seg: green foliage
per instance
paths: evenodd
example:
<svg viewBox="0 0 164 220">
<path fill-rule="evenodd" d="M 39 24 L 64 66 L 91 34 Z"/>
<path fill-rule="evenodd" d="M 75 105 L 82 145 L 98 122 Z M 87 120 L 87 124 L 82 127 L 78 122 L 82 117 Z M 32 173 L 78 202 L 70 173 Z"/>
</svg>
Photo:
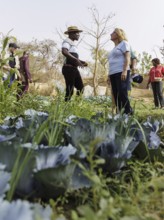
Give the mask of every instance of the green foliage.
<svg viewBox="0 0 164 220">
<path fill-rule="evenodd" d="M 164 113 L 162 109 L 154 109 L 154 104 L 152 99 L 152 102 L 150 97 L 150 101 L 146 103 L 144 100 L 145 99 L 139 98 L 141 99 L 137 100 L 132 99 L 131 102 L 133 108 L 135 113 L 135 118 L 139 120 L 139 122 L 145 121 L 145 119 L 151 116 L 153 118 L 158 119 L 162 119 Z M 142 93 L 142 90 L 141 91 Z"/>
<path fill-rule="evenodd" d="M 104 49 L 99 49 L 97 53 L 98 53 L 97 58 L 97 75 L 98 79 L 102 78 L 106 79 L 108 71 L 108 61 L 107 56 L 108 52 Z M 93 48 L 91 52 L 92 52 L 92 57 L 94 61 L 95 59 L 96 54 L 96 49 Z M 91 72 L 93 72 L 94 68 L 94 64 L 91 64 L 89 67 Z"/>
<path fill-rule="evenodd" d="M 33 164 L 31 160 L 31 155 L 34 146 L 30 149 L 23 150 L 17 142 L 18 153 L 10 152 L 7 144 L 5 147 L 6 159 L 13 170 L 11 175 L 3 171 L 2 167 L 0 167 L 0 214 L 7 216 L 6 219 L 10 218 L 15 219 L 24 218 L 25 215 L 31 219 L 49 219 L 54 220 L 58 219 L 87 220 L 105 220 L 109 219 L 116 220 L 157 220 L 164 219 L 163 203 L 164 177 L 164 166 L 163 161 L 159 162 L 157 158 L 153 158 L 153 162 L 149 160 L 145 162 L 134 157 L 128 162 L 128 166 L 120 172 L 109 175 L 104 173 L 101 167 L 105 161 L 95 155 L 95 146 L 98 140 L 94 140 L 90 144 L 88 152 L 83 146 L 80 146 L 86 157 L 84 161 L 80 162 L 75 159 L 73 160 L 79 167 L 74 175 L 74 179 L 82 182 L 79 174 L 85 175 L 91 183 L 90 187 L 76 189 L 76 191 L 70 191 L 55 200 L 50 199 L 50 204 L 54 212 L 53 216 L 51 209 L 18 200 L 10 203 L 4 200 L 4 194 L 9 188 L 8 182 L 10 177 L 10 189 L 7 195 L 7 200 L 12 200 L 16 188 L 18 184 L 25 186 L 24 182 L 28 183 L 28 176 L 26 175 L 28 162 L 30 163 L 29 169 L 33 170 Z M 65 104 L 63 96 L 59 96 L 54 99 L 55 100 L 28 93 L 22 98 L 18 102 L 16 97 L 17 89 L 16 83 L 10 88 L 8 88 L 8 82 L 2 83 L 3 66 L 9 61 L 5 57 L 5 50 L 8 42 L 11 38 L 8 36 L 3 39 L 0 64 L 0 122 L 2 122 L 6 116 L 17 116 L 23 115 L 25 110 L 31 109 L 49 112 L 50 118 L 40 126 L 34 140 L 37 144 L 44 136 L 48 141 L 48 145 L 56 145 L 62 142 L 63 132 L 63 128 L 66 124 L 66 119 L 74 115 L 78 118 L 92 119 L 97 113 L 101 112 L 104 117 L 100 117 L 100 121 L 106 120 L 108 115 L 111 111 L 111 100 L 102 98 L 88 99 L 74 98 L 69 102 Z M 45 79 L 43 74 L 38 74 L 45 66 L 47 79 L 52 77 L 51 70 L 55 66 L 57 72 L 58 68 L 57 61 L 61 64 L 61 58 L 58 52 L 54 62 L 48 62 L 54 54 L 54 49 L 56 45 L 51 41 L 47 40 L 44 42 L 32 42 L 31 45 L 24 45 L 24 48 L 29 48 L 32 53 L 32 67 L 36 72 L 36 78 L 40 78 Z M 135 113 L 134 117 L 138 123 L 142 123 L 148 116 L 152 116 L 152 118 L 159 119 L 163 118 L 163 110 L 152 110 L 153 104 L 144 104 L 143 100 L 135 102 L 132 99 L 132 103 L 135 107 Z M 52 184 L 56 181 L 56 185 L 60 185 L 64 179 L 64 188 L 69 183 L 63 177 L 71 178 L 72 172 L 72 166 L 69 171 L 60 165 L 57 169 L 58 173 L 53 175 Z M 106 73 L 106 59 L 105 57 L 106 51 L 98 49 L 96 58 L 98 63 L 97 72 Z M 151 56 L 144 52 L 139 58 L 141 65 L 140 73 L 147 73 L 151 66 Z M 49 178 L 45 179 L 44 175 L 48 177 L 53 170 L 49 169 L 41 171 L 39 178 L 51 185 Z M 47 166 L 47 161 L 51 164 L 51 159 L 57 156 L 50 153 L 49 158 L 44 152 L 39 161 L 44 161 Z M 26 142 L 33 132 L 32 126 L 26 126 L 29 132 L 25 138 Z M 159 132 L 162 141 L 164 142 L 164 127 Z M 9 140 L 15 137 L 9 135 L 7 138 L 11 146 L 12 141 Z M 24 127 L 21 127 L 18 133 L 23 135 Z M 16 157 L 14 166 L 10 157 Z M 50 186 L 49 191 L 50 196 L 52 192 Z M 58 183 L 58 176 L 61 178 Z M 20 177 L 24 172 L 24 177 Z M 37 56 L 33 55 L 37 52 Z M 59 153 L 58 157 L 62 156 Z M 33 213 L 33 218 L 30 217 Z M 120 130 L 122 129 L 121 123 Z"/>
<path fill-rule="evenodd" d="M 18 71 L 16 70 L 11 68 L 10 71 L 5 70 L 7 69 L 5 68 L 8 67 L 8 62 L 10 58 L 5 58 L 6 52 L 6 48 L 10 40 L 16 41 L 16 39 L 14 37 L 10 36 L 4 36 L 2 40 L 2 49 L 0 55 L 0 121 L 8 115 L 12 115 L 16 114 L 16 108 L 15 106 L 17 101 L 17 97 L 18 88 L 17 86 L 18 82 L 14 82 L 11 87 L 10 85 L 9 87 L 9 76 L 5 81 L 1 80 L 3 79 L 3 75 L 5 71 L 7 71 L 7 73 L 8 74 L 12 74 Z"/>
<path fill-rule="evenodd" d="M 152 60 L 152 56 L 147 53 L 148 52 L 144 52 L 141 54 L 139 54 L 138 58 L 140 65 L 140 66 L 139 70 L 141 74 L 147 74 L 149 71 L 152 65 L 151 60 Z"/>
<path fill-rule="evenodd" d="M 62 58 L 63 58 L 61 51 L 57 49 L 57 46 L 54 40 L 49 39 L 45 39 L 41 41 L 35 39 L 30 42 L 26 43 L 22 42 L 19 43 L 20 47 L 24 50 L 28 50 L 30 55 L 30 71 L 34 82 L 46 82 L 51 81 L 55 79 L 57 80 L 61 71 L 60 69 L 63 62 Z"/>
<path fill-rule="evenodd" d="M 1 112 L 0 117 L 0 122 L 5 116 L 10 115 L 12 115 L 12 117 L 15 113 L 15 103 L 17 102 L 16 98 L 17 88 L 17 82 L 13 83 L 12 87 L 9 88 L 8 85 L 8 81 L 7 79 L 4 83 L 0 83 L 1 84 L 0 87 L 0 114 Z"/>
<path fill-rule="evenodd" d="M 163 208 L 163 201 L 162 194 L 163 186 L 162 181 L 164 180 L 162 175 L 164 174 L 163 172 L 164 164 L 156 162 L 155 164 L 135 162 L 129 162 L 129 169 L 125 171 L 117 177 L 113 177 L 108 183 L 108 189 L 106 189 L 106 197 L 104 197 L 102 193 L 100 198 L 97 199 L 98 206 L 97 209 L 93 208 L 92 206 L 87 204 L 79 206 L 76 211 L 72 209 L 71 218 L 73 220 L 79 220 L 100 219 L 104 220 L 109 219 L 139 219 L 143 220 L 147 219 L 161 219 L 164 217 Z"/>
<path fill-rule="evenodd" d="M 77 179 L 80 172 L 84 174 L 89 179 L 91 183 L 90 187 L 76 189 L 76 191 L 71 190 L 59 198 L 50 201 L 54 214 L 52 219 L 56 219 L 60 217 L 64 219 L 81 220 L 100 219 L 104 220 L 109 219 L 135 219 L 143 220 L 156 219 L 161 219 L 164 217 L 163 208 L 163 183 L 164 167 L 163 162 L 156 161 L 152 162 L 143 162 L 134 157 L 128 162 L 128 166 L 120 172 L 110 175 L 104 173 L 102 168 L 99 167 L 104 164 L 104 160 L 97 157 L 95 157 L 95 145 L 97 140 L 90 143 L 89 151 L 87 151 L 85 161 L 78 163 L 75 156 L 74 160 L 81 170 L 76 172 L 74 178 Z M 49 113 L 50 117 L 48 121 L 42 124 L 41 129 L 38 130 L 38 135 L 46 134 L 49 144 L 62 141 L 61 137 L 63 136 L 61 127 L 66 125 L 66 118 L 75 115 L 79 118 L 85 118 L 89 120 L 94 118 L 96 122 L 96 114 L 100 112 L 103 113 L 99 115 L 99 121 L 107 120 L 107 116 L 110 111 L 110 100 L 101 99 L 95 100 L 85 100 L 73 98 L 70 102 L 65 103 L 62 96 L 55 99 L 49 99 L 28 94 L 18 102 L 13 104 L 15 109 L 13 113 L 11 108 L 6 108 L 6 112 L 3 112 L 2 121 L 8 114 L 10 110 L 13 115 L 23 114 L 24 110 L 28 108 L 32 108 L 38 110 L 44 110 Z M 26 154 L 19 152 L 11 179 L 11 190 L 8 196 L 9 201 L 12 197 L 15 189 L 15 184 L 19 182 L 18 180 L 26 165 L 30 159 L 31 151 L 27 151 Z M 145 121 L 145 117 L 151 114 L 155 119 L 158 113 L 151 110 L 152 106 L 144 105 L 142 101 L 135 103 L 136 108 L 134 118 L 141 122 Z M 163 128 L 159 131 L 160 137 L 164 138 L 164 131 Z M 41 175 L 48 175 L 53 170 L 46 170 Z M 160 117 L 163 112 L 162 110 L 158 110 Z M 43 161 L 48 161 L 48 157 L 44 154 L 45 160 Z M 57 127 L 53 127 L 53 125 L 57 120 Z M 86 152 L 85 147 L 81 146 L 84 153 Z M 54 158 L 50 152 L 49 159 Z M 62 170 L 61 179 L 65 176 Z M 53 175 L 56 182 L 57 175 Z M 6 188 L 2 188 L 2 192 L 4 192 Z M 26 159 L 23 162 L 21 157 Z M 50 184 L 47 177 L 46 181 Z M 51 196 L 51 187 L 49 193 Z M 122 128 L 120 123 L 120 125 L 120 131 Z M 89 164 L 86 167 L 86 162 Z M 32 130 L 30 126 L 30 133 Z M 61 169 L 59 165 L 59 171 Z"/>
<path fill-rule="evenodd" d="M 27 150 L 27 153 L 26 151 L 24 156 L 24 149 L 20 147 L 19 146 L 18 154 L 12 170 L 11 180 L 10 181 L 10 189 L 7 194 L 7 197 L 6 197 L 8 201 L 11 201 L 15 192 L 15 190 L 22 174 L 24 171 L 25 167 L 29 161 L 31 156 L 31 149 Z M 23 162 L 22 160 L 23 157 Z"/>
</svg>

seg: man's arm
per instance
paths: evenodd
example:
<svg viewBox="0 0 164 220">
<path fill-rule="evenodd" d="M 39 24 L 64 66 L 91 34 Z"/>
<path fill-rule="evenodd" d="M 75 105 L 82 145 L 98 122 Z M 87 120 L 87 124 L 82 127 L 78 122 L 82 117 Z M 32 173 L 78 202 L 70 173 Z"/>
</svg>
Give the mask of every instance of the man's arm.
<svg viewBox="0 0 164 220">
<path fill-rule="evenodd" d="M 65 57 L 69 58 L 74 62 L 76 66 L 84 67 L 84 66 L 81 61 L 77 58 L 75 57 L 70 53 L 69 52 L 67 48 L 62 48 L 62 53 Z"/>
<path fill-rule="evenodd" d="M 137 60 L 138 59 L 135 58 L 131 59 L 131 69 L 132 73 L 135 73 L 137 64 Z"/>
<path fill-rule="evenodd" d="M 20 67 L 20 63 L 19 58 L 16 54 L 15 59 L 15 63 L 16 61 L 15 69 L 16 67 L 19 71 Z"/>
<path fill-rule="evenodd" d="M 135 54 L 132 49 L 131 47 L 130 54 L 131 59 L 130 68 L 132 73 L 135 73 L 137 64 L 137 58 Z"/>
</svg>

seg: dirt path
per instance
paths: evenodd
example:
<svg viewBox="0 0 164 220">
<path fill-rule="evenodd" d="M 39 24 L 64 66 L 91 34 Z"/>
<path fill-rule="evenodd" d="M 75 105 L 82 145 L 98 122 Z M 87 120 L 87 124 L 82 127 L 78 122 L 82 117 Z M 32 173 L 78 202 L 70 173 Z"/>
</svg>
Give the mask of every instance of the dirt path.
<svg viewBox="0 0 164 220">
<path fill-rule="evenodd" d="M 142 89 L 132 88 L 131 94 L 130 95 L 131 97 L 136 99 L 137 100 L 142 100 L 147 103 L 153 102 L 153 95 L 151 90 L 146 89 Z"/>
</svg>

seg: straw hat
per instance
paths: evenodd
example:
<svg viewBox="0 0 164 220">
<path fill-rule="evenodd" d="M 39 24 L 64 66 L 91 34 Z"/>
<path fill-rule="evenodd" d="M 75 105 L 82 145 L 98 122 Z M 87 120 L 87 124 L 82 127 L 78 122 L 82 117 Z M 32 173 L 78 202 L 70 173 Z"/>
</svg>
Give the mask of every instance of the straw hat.
<svg viewBox="0 0 164 220">
<path fill-rule="evenodd" d="M 66 29 L 68 30 L 64 32 L 64 34 L 68 34 L 72 32 L 82 32 L 82 30 L 79 30 L 77 26 L 71 26 Z"/>
</svg>

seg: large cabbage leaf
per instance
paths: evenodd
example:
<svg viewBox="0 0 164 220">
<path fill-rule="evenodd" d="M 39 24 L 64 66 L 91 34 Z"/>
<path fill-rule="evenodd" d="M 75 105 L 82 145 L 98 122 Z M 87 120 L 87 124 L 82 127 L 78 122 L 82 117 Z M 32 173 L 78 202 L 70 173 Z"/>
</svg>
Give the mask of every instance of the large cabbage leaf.
<svg viewBox="0 0 164 220">
<path fill-rule="evenodd" d="M 34 204 L 30 203 L 27 201 L 22 201 L 20 200 L 14 201 L 10 203 L 7 201 L 0 199 L 0 220 L 40 220 L 51 220 L 52 212 L 51 208 L 48 206 L 45 207 L 45 208 L 38 204 Z"/>
<path fill-rule="evenodd" d="M 34 169 L 36 164 L 34 150 L 26 147 L 24 147 L 24 145 L 21 146 L 22 150 L 21 157 L 19 161 L 19 168 L 23 163 L 25 159 L 26 161 L 23 168 L 20 176 L 16 187 L 16 191 L 15 193 L 21 197 L 34 197 L 35 195 L 35 185 L 34 181 L 33 172 Z M 32 148 L 32 145 L 31 146 Z"/>
<path fill-rule="evenodd" d="M 10 187 L 8 182 L 9 182 L 11 176 L 10 173 L 6 172 L 2 170 L 0 170 L 0 198 L 3 198 L 4 197 L 6 192 L 8 191 Z"/>
<path fill-rule="evenodd" d="M 52 213 L 52 208 L 51 210 L 50 206 L 47 206 L 43 208 L 40 204 L 34 204 L 32 205 L 33 215 L 33 220 L 51 220 L 52 218 L 51 219 Z"/>
<path fill-rule="evenodd" d="M 140 141 L 135 137 L 134 127 L 135 121 L 129 121 L 128 117 L 118 115 L 113 118 L 109 118 L 108 123 L 100 123 L 100 120 L 96 120 L 94 117 L 94 122 L 86 119 L 81 119 L 77 120 L 75 124 L 67 128 L 66 132 L 67 138 L 76 148 L 80 150 L 84 147 L 87 155 L 90 145 L 94 143 L 95 151 L 98 156 L 105 159 L 105 163 L 103 167 L 110 172 L 114 172 L 120 170 L 125 164 L 126 160 L 132 156 L 133 149 L 134 150 Z"/>
<path fill-rule="evenodd" d="M 77 165 L 73 173 L 69 189 L 71 192 L 71 190 L 73 191 L 78 189 L 87 188 L 91 187 L 92 183 L 91 182 L 86 176 L 85 174 L 84 176 L 83 170 L 78 166 Z M 90 168 L 87 165 L 83 164 L 84 165 L 86 166 L 86 170 Z M 80 162 L 82 163 L 82 161 Z"/>
<path fill-rule="evenodd" d="M 15 172 L 15 168 L 16 169 L 20 169 L 26 157 L 26 161 L 25 165 L 22 170 L 19 177 L 19 180 L 16 187 L 16 193 L 22 196 L 28 195 L 30 194 L 31 195 L 34 190 L 33 184 L 34 186 L 33 174 L 33 170 L 35 167 L 35 159 L 33 151 L 33 147 L 32 143 L 28 148 L 21 144 L 8 142 L 2 142 L 0 146 L 0 162 L 5 165 L 5 170 L 9 172 Z M 15 167 L 15 163 L 17 163 L 17 167 Z M 17 173 L 19 171 L 17 170 L 16 170 Z M 19 160 L 18 158 L 19 155 Z"/>
<path fill-rule="evenodd" d="M 6 171 L 11 172 L 12 170 L 17 157 L 18 147 L 18 145 L 16 145 L 9 141 L 4 141 L 6 142 L 1 142 L 0 147 L 0 163 L 4 164 L 5 166 Z"/>
<path fill-rule="evenodd" d="M 144 137 L 142 140 L 139 144 L 134 151 L 134 155 L 136 155 L 139 159 L 144 160 L 148 160 L 155 161 L 153 160 L 163 161 L 164 159 L 163 153 L 162 152 L 162 148 L 160 147 L 162 144 L 160 137 L 159 137 L 158 133 L 164 126 L 164 121 L 163 119 L 159 120 L 153 119 L 150 117 L 148 117 L 146 122 L 144 122 L 141 124 L 142 130 L 142 135 L 145 136 L 146 142 L 145 144 Z"/>
<path fill-rule="evenodd" d="M 73 174 L 75 168 L 75 164 L 71 163 L 67 165 L 59 165 L 58 167 L 54 168 L 49 168 L 35 172 L 34 176 L 36 181 L 37 196 L 45 199 L 54 198 L 64 194 L 68 189 L 71 183 L 71 178 Z"/>
<path fill-rule="evenodd" d="M 159 120 L 153 119 L 150 117 L 148 117 L 146 122 L 144 122 L 141 124 L 143 136 L 145 136 L 146 140 L 147 147 L 151 149 L 156 149 L 160 146 L 161 142 L 161 140 L 159 136 L 158 137 L 158 133 L 164 126 L 164 121 L 163 119 Z"/>
<path fill-rule="evenodd" d="M 138 143 L 139 142 L 133 141 L 133 137 L 127 136 L 126 137 L 122 136 L 121 136 L 116 133 L 116 135 L 114 139 L 110 139 L 105 142 L 101 143 L 97 152 L 97 153 L 100 157 L 105 159 L 105 164 L 103 165 L 104 169 L 111 173 L 118 171 L 124 166 L 125 166 L 127 159 L 131 158 L 132 154 L 133 151 Z"/>
<path fill-rule="evenodd" d="M 88 150 L 91 143 L 91 142 L 96 140 L 97 143 L 99 143 L 106 139 L 107 136 L 110 132 L 110 135 L 115 136 L 115 135 L 113 132 L 113 128 L 110 126 L 106 124 L 98 124 L 93 122 L 86 119 L 78 119 L 75 124 L 67 127 L 66 132 L 66 137 L 67 141 L 77 148 L 80 152 L 81 151 L 81 147 L 83 147 L 87 150 Z"/>
<path fill-rule="evenodd" d="M 33 139 L 40 125 L 48 118 L 48 114 L 43 112 L 38 112 L 34 110 L 30 110 L 30 109 L 25 111 L 25 114 L 17 117 L 6 117 L 4 121 L 4 125 L 0 127 L 0 133 L 2 136 L 4 132 L 7 133 L 6 135 L 13 135 L 16 133 L 17 138 L 19 139 L 19 143 L 22 142 L 24 143 L 29 142 L 33 142 Z M 7 132 L 8 130 L 8 133 Z"/>
<path fill-rule="evenodd" d="M 70 144 L 67 146 L 49 147 L 47 147 L 43 146 L 35 151 L 36 155 L 36 171 L 48 168 L 52 168 L 56 167 L 60 165 L 66 165 L 70 163 L 71 162 L 70 157 L 75 154 L 77 150 Z"/>
<path fill-rule="evenodd" d="M 71 161 L 71 155 L 73 155 L 76 153 L 76 149 L 72 146 L 68 145 L 69 146 L 51 147 L 40 149 L 36 152 L 36 167 L 34 175 L 35 178 L 37 191 L 39 196 L 41 196 L 44 198 L 53 198 L 62 194 L 67 190 L 71 182 L 71 179 L 76 165 Z"/>
<path fill-rule="evenodd" d="M 17 200 L 17 201 L 10 203 L 7 201 L 0 200 L 0 220 L 29 220 L 33 220 L 32 213 L 33 215 L 32 210 L 30 206 L 30 203 L 26 201 Z"/>
</svg>

